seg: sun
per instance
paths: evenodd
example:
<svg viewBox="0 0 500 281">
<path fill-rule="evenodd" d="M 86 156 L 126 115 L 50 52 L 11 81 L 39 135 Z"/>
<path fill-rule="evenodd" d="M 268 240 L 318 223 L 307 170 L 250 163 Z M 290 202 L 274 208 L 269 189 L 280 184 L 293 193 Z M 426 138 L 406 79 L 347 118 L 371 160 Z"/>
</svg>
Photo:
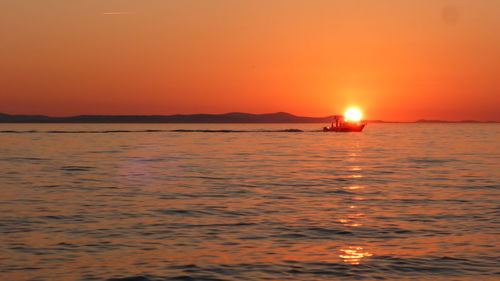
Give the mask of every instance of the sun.
<svg viewBox="0 0 500 281">
<path fill-rule="evenodd" d="M 352 107 L 347 109 L 344 115 L 345 115 L 346 120 L 351 121 L 359 121 L 362 119 L 363 115 L 360 109 Z"/>
</svg>

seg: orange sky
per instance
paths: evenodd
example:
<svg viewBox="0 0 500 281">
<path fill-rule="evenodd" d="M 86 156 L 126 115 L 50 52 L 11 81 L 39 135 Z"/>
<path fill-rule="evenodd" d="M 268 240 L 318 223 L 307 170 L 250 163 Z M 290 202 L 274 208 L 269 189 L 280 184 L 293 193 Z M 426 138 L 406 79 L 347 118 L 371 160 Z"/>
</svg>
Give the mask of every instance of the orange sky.
<svg viewBox="0 0 500 281">
<path fill-rule="evenodd" d="M 153 114 L 246 112 L 257 113 L 284 111 L 299 115 L 320 116 L 342 113 L 348 105 L 361 106 L 367 119 L 412 121 L 420 118 L 458 120 L 466 119 L 500 120 L 500 0 L 286 0 L 91 0 L 79 1 L 57 0 L 2 0 L 0 4 L 0 112 L 15 114 L 43 114 L 56 116 L 84 114 Z"/>
</svg>

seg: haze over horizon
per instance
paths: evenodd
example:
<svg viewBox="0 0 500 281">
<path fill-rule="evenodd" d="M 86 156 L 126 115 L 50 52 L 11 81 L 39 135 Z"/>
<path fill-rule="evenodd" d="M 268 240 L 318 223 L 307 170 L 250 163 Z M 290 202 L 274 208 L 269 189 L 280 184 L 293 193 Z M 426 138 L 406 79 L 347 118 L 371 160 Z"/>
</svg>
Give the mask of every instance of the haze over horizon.
<svg viewBox="0 0 500 281">
<path fill-rule="evenodd" d="M 19 1 L 7 0 L 0 3 L 0 31 L 2 38 L 0 49 L 0 112 L 8 114 L 41 114 L 51 116 L 98 115 L 159 115 L 238 112 L 261 113 L 284 111 L 300 116 L 325 116 L 343 113 L 348 106 L 358 106 L 369 120 L 412 121 L 422 119 L 500 121 L 500 16 L 500 1 L 490 0 L 468 1 L 462 0 L 410 1 L 383 0 L 379 1 L 301 0 L 205 1 L 185 0 L 159 1 L 120 0 L 54 1 Z"/>
</svg>

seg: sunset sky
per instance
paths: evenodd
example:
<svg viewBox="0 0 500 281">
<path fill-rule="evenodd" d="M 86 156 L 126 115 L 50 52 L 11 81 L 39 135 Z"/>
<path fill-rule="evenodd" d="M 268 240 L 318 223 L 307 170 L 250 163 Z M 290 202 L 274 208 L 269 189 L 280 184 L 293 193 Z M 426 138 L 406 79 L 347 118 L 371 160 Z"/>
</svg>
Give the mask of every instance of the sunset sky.
<svg viewBox="0 0 500 281">
<path fill-rule="evenodd" d="M 0 8 L 0 112 L 12 114 L 42 114 L 56 116 L 87 114 L 153 114 L 249 112 L 260 113 L 283 111 L 298 115 L 321 116 L 342 113 L 346 107 L 355 106 L 362 108 L 367 119 L 411 121 L 423 118 L 455 120 L 470 119 L 500 121 L 500 0 L 488 0 L 210 0 L 1 0 Z"/>
</svg>

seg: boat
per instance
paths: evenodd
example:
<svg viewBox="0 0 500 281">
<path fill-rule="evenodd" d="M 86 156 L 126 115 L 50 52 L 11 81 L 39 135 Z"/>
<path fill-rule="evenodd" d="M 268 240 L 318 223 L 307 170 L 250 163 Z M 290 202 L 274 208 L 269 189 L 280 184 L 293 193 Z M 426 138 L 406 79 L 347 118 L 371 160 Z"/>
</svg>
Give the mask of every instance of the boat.
<svg viewBox="0 0 500 281">
<path fill-rule="evenodd" d="M 332 122 L 330 127 L 326 126 L 323 129 L 324 132 L 360 132 L 365 128 L 366 124 L 359 121 L 352 121 L 348 120 L 341 115 L 336 115 L 338 116 L 334 116 L 334 120 Z"/>
</svg>

